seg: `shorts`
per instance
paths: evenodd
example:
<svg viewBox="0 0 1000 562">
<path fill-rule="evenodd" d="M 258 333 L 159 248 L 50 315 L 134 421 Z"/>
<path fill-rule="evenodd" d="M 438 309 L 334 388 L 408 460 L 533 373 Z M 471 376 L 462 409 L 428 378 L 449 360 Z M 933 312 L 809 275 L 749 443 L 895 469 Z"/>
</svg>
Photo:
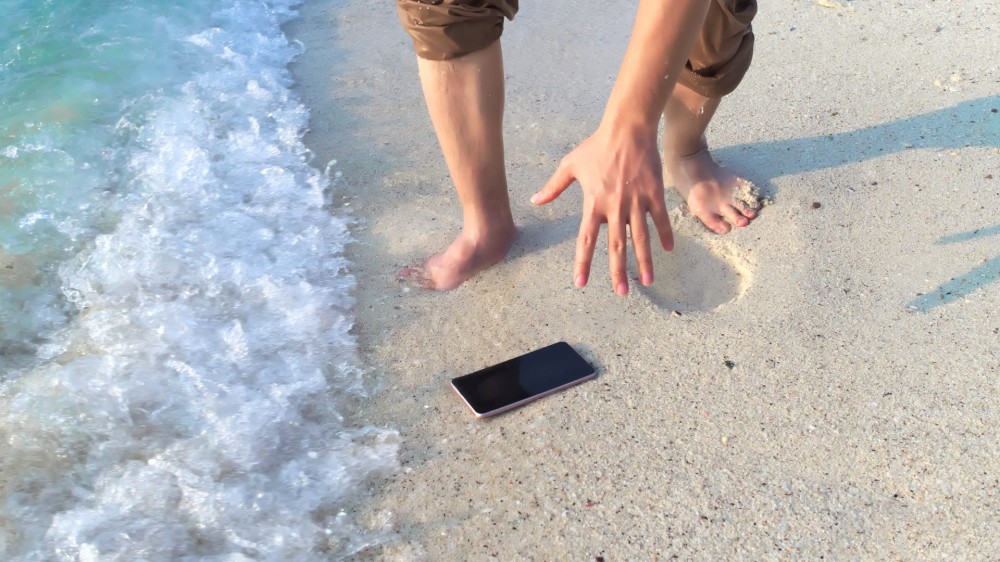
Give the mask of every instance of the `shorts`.
<svg viewBox="0 0 1000 562">
<path fill-rule="evenodd" d="M 412 38 L 416 54 L 421 58 L 440 61 L 457 58 L 485 48 L 501 37 L 505 19 L 512 20 L 518 9 L 518 0 L 397 0 L 397 9 L 402 25 Z M 713 98 L 721 97 L 735 90 L 749 68 L 752 59 L 754 39 L 751 22 L 757 11 L 756 0 L 712 0 L 708 14 L 678 82 L 706 97 Z"/>
</svg>

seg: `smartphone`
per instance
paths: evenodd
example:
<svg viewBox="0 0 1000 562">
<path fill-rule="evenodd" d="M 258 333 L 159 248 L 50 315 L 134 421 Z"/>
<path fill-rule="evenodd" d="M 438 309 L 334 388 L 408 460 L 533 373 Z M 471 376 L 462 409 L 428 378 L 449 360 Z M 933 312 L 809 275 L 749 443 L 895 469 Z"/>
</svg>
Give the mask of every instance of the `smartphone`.
<svg viewBox="0 0 1000 562">
<path fill-rule="evenodd" d="M 566 342 L 559 342 L 475 372 L 452 379 L 452 386 L 477 417 L 481 418 L 495 415 L 523 405 L 534 400 L 596 377 L 595 369 Z"/>
</svg>

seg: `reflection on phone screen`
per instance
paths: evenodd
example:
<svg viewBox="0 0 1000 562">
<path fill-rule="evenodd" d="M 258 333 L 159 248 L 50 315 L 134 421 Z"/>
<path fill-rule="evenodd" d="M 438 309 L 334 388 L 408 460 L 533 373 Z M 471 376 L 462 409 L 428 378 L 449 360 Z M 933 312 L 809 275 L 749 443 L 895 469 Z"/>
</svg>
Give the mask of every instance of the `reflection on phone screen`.
<svg viewBox="0 0 1000 562">
<path fill-rule="evenodd" d="M 453 379 L 453 386 L 478 417 L 501 412 L 596 376 L 593 368 L 568 343 L 560 342 L 470 374 Z"/>
</svg>

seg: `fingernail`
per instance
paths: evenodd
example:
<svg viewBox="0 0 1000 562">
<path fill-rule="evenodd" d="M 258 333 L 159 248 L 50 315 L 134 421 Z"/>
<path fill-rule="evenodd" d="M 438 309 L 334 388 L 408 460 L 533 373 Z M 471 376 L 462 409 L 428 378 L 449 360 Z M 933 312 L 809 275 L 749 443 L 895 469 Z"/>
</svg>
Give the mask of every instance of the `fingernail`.
<svg viewBox="0 0 1000 562">
<path fill-rule="evenodd" d="M 541 196 L 537 193 L 536 193 L 531 196 L 530 201 L 533 204 L 537 204 L 537 202 L 540 197 Z"/>
<path fill-rule="evenodd" d="M 628 293 L 628 287 L 627 283 L 623 281 L 617 285 L 616 293 L 621 296 L 626 296 Z"/>
<path fill-rule="evenodd" d="M 641 277 L 641 281 L 644 286 L 650 286 L 653 282 L 653 277 L 652 273 L 646 272 L 647 273 L 642 273 Z"/>
<path fill-rule="evenodd" d="M 575 277 L 575 278 L 574 282 L 576 287 L 581 287 L 585 286 L 586 280 L 585 276 L 581 274 L 580 274 Z"/>
</svg>

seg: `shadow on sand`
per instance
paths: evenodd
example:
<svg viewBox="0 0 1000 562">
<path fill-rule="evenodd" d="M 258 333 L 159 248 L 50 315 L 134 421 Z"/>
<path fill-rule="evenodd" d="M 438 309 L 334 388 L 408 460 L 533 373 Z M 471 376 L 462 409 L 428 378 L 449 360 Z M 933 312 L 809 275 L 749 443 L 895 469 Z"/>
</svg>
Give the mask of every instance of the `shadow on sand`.
<svg viewBox="0 0 1000 562">
<path fill-rule="evenodd" d="M 927 312 L 937 306 L 943 305 L 966 296 L 987 285 L 1000 279 L 1000 253 L 965 274 L 954 278 L 940 286 L 934 291 L 920 296 L 909 303 L 908 308 L 923 312 Z M 958 243 L 988 236 L 1000 234 L 1000 225 L 947 236 L 941 238 L 934 244 L 941 245 Z"/>
<path fill-rule="evenodd" d="M 1000 96 L 990 96 L 972 100 L 928 113 L 843 133 L 725 147 L 715 152 L 722 161 L 738 161 L 741 169 L 755 171 L 754 177 L 766 178 L 761 186 L 765 193 L 772 196 L 777 190 L 771 180 L 777 177 L 805 173 L 831 167 L 860 162 L 905 150 L 918 149 L 950 150 L 966 147 L 1000 147 Z M 965 274 L 957 277 L 909 303 L 909 308 L 924 312 L 953 301 L 1000 279 L 1000 254 Z M 1000 225 L 943 237 L 935 244 L 949 244 L 1000 233 Z"/>
<path fill-rule="evenodd" d="M 764 190 L 772 194 L 775 188 L 769 181 L 777 177 L 804 173 L 842 165 L 856 163 L 909 149 L 955 149 L 965 147 L 1000 147 L 1000 96 L 988 96 L 924 114 L 846 132 L 802 138 L 752 143 L 721 148 L 713 152 L 723 161 L 739 161 L 740 167 L 754 169 L 762 177 Z"/>
</svg>

